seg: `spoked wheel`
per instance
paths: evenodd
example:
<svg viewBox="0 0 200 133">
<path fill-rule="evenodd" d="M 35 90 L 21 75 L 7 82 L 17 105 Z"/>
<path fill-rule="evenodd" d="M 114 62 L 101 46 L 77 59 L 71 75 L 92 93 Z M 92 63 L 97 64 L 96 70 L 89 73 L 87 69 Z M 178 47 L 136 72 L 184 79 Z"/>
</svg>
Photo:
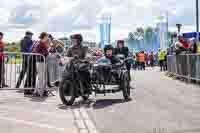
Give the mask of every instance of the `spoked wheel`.
<svg viewBox="0 0 200 133">
<path fill-rule="evenodd" d="M 82 96 L 83 100 L 86 101 L 89 99 L 89 94 L 84 94 L 86 95 Z"/>
<path fill-rule="evenodd" d="M 62 81 L 60 84 L 59 90 L 59 94 L 60 98 L 63 103 L 64 104 L 68 106 L 74 105 L 73 104 L 76 98 L 76 94 L 75 89 L 71 81 L 67 80 L 66 81 Z"/>
<path fill-rule="evenodd" d="M 125 100 L 130 100 L 130 81 L 129 74 L 127 73 L 125 73 L 123 77 L 122 84 L 121 82 L 121 87 L 123 92 L 123 96 Z"/>
</svg>

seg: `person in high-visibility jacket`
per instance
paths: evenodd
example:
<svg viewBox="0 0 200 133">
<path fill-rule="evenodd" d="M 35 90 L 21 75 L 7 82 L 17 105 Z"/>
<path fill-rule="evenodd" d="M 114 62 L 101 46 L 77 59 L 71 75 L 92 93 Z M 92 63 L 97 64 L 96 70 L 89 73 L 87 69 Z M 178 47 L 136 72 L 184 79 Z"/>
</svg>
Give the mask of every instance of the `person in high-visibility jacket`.
<svg viewBox="0 0 200 133">
<path fill-rule="evenodd" d="M 164 69 L 164 64 L 165 56 L 165 52 L 160 49 L 158 55 L 159 63 L 160 67 L 160 71 L 163 71 Z"/>
<path fill-rule="evenodd" d="M 142 70 L 145 70 L 145 54 L 143 50 L 142 53 L 141 51 L 138 55 L 138 58 L 140 66 L 141 71 Z"/>
</svg>

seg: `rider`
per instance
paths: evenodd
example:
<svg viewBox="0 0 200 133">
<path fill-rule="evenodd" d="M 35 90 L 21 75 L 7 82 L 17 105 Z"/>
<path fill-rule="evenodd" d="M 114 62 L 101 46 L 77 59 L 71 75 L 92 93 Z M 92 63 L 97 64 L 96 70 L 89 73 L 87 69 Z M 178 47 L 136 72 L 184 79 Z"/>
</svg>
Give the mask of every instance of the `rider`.
<svg viewBox="0 0 200 133">
<path fill-rule="evenodd" d="M 68 71 L 70 69 L 70 63 L 71 64 L 75 63 L 73 62 L 77 60 L 78 60 L 82 61 L 80 60 L 84 61 L 86 58 L 88 52 L 88 48 L 82 45 L 83 39 L 82 35 L 80 34 L 73 34 L 75 35 L 71 35 L 70 37 L 72 45 L 70 48 L 68 48 L 66 55 L 69 59 L 70 59 L 68 63 L 69 65 L 68 65 L 69 67 L 67 67 Z M 89 71 L 85 71 L 87 72 L 83 72 L 83 75 L 86 82 L 84 82 L 86 90 L 87 91 L 89 90 L 89 86 L 86 85 L 88 85 L 87 82 L 90 82 L 89 73 Z M 60 82 L 60 81 L 57 81 L 53 83 L 55 84 L 53 85 L 58 86 Z"/>
<path fill-rule="evenodd" d="M 72 44 L 72 46 L 68 49 L 67 53 L 67 57 L 73 57 L 77 56 L 77 58 L 82 60 L 85 59 L 88 49 L 88 48 L 83 46 L 82 44 L 83 38 L 81 34 L 75 34 L 70 36 Z"/>
<path fill-rule="evenodd" d="M 127 58 L 129 54 L 129 50 L 128 47 L 124 46 L 124 40 L 118 40 L 117 43 L 117 48 L 115 48 L 115 54 L 121 54 L 125 56 L 125 58 Z"/>
<path fill-rule="evenodd" d="M 115 51 L 115 55 L 121 54 L 125 56 L 125 58 L 127 58 L 129 54 L 129 50 L 128 47 L 124 46 L 124 40 L 118 40 L 117 43 L 117 49 L 116 47 L 114 53 Z M 130 75 L 131 63 L 130 62 L 126 62 L 126 66 L 128 71 L 129 71 L 129 77 Z"/>
</svg>

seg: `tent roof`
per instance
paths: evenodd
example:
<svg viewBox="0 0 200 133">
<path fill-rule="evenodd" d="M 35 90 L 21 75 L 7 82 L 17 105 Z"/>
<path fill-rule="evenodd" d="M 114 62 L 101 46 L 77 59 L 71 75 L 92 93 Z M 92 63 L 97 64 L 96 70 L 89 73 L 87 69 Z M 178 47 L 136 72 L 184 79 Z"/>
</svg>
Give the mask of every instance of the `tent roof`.
<svg viewBox="0 0 200 133">
<path fill-rule="evenodd" d="M 189 38 L 187 39 L 192 38 L 196 38 L 196 32 L 189 32 L 187 33 L 183 33 L 183 37 L 185 38 Z"/>
</svg>

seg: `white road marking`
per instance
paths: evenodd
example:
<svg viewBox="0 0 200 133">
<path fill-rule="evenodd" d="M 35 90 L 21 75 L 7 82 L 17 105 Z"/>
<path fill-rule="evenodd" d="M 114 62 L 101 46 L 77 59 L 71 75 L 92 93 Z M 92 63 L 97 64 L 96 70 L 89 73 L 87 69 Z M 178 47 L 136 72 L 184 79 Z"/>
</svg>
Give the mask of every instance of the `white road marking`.
<svg viewBox="0 0 200 133">
<path fill-rule="evenodd" d="M 98 132 L 94 124 L 90 118 L 85 108 L 84 107 L 80 107 L 80 109 L 73 109 L 74 117 L 75 115 L 75 120 L 76 124 L 79 129 L 79 133 L 98 133 Z"/>
<path fill-rule="evenodd" d="M 80 114 L 79 109 L 75 109 L 73 110 L 76 121 L 77 120 L 81 119 L 81 118 Z"/>
<path fill-rule="evenodd" d="M 86 129 L 84 122 L 85 121 L 78 119 L 80 120 L 75 120 L 76 123 L 79 129 L 79 130 L 84 129 Z"/>
<path fill-rule="evenodd" d="M 90 119 L 85 109 L 81 107 L 80 110 L 82 116 L 85 120 L 89 120 Z"/>
<path fill-rule="evenodd" d="M 97 129 L 96 128 L 91 120 L 85 120 L 85 122 L 87 126 L 90 133 L 98 133 Z"/>
<path fill-rule="evenodd" d="M 85 129 L 82 129 L 78 132 L 81 133 L 89 133 L 89 131 Z"/>
<path fill-rule="evenodd" d="M 98 132 L 94 124 L 88 115 L 88 114 L 85 109 L 86 108 L 81 107 L 80 110 L 81 115 L 84 121 L 86 126 L 89 131 L 89 133 L 98 133 Z"/>
</svg>

